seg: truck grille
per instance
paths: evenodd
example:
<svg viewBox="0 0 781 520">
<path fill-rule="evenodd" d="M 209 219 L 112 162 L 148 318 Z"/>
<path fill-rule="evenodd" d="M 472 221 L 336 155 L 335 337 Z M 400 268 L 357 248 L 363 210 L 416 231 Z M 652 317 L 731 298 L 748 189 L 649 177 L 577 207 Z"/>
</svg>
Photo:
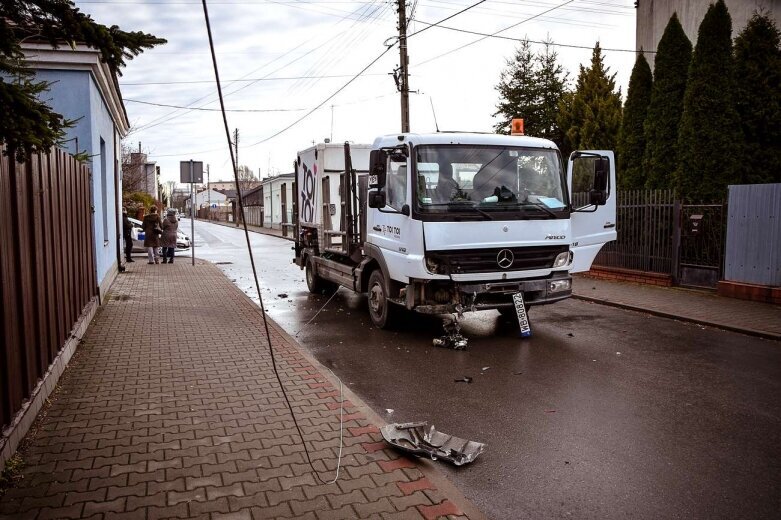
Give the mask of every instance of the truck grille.
<svg viewBox="0 0 781 520">
<path fill-rule="evenodd" d="M 439 264 L 441 274 L 453 274 L 529 270 L 551 268 L 555 259 L 560 253 L 568 251 L 568 246 L 563 245 L 555 246 L 540 246 L 505 248 L 448 250 L 444 251 L 429 251 L 426 255 L 427 259 L 432 260 Z"/>
</svg>

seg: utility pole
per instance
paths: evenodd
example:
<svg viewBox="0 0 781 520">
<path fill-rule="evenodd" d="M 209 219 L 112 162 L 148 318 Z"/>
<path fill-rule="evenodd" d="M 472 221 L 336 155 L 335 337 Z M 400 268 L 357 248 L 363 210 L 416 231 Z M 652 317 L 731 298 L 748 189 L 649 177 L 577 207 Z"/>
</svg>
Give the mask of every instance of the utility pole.
<svg viewBox="0 0 781 520">
<path fill-rule="evenodd" d="M 238 170 L 239 164 L 239 131 L 237 127 L 234 132 L 234 141 L 235 155 L 236 167 Z"/>
<path fill-rule="evenodd" d="M 209 216 L 209 220 L 211 220 L 211 210 L 210 189 L 210 175 L 209 164 L 207 164 L 207 189 L 208 205 L 208 209 L 207 213 Z"/>
<path fill-rule="evenodd" d="M 398 27 L 399 31 L 400 57 L 400 76 L 398 84 L 401 95 L 401 129 L 402 133 L 406 133 L 410 131 L 409 115 L 409 89 L 407 43 L 407 35 L 406 0 L 397 0 L 399 17 Z"/>
</svg>

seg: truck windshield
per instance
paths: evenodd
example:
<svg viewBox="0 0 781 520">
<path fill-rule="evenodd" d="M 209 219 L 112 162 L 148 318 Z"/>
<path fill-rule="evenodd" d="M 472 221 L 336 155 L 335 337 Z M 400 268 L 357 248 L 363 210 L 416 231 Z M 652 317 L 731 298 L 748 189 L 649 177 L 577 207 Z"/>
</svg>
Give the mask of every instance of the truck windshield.
<svg viewBox="0 0 781 520">
<path fill-rule="evenodd" d="M 515 218 L 555 218 L 566 216 L 567 205 L 559 156 L 555 150 L 511 147 L 457 145 L 424 145 L 415 148 L 417 181 L 415 185 L 417 208 L 423 214 L 450 214 L 455 213 L 488 216 L 492 213 L 511 212 Z"/>
</svg>

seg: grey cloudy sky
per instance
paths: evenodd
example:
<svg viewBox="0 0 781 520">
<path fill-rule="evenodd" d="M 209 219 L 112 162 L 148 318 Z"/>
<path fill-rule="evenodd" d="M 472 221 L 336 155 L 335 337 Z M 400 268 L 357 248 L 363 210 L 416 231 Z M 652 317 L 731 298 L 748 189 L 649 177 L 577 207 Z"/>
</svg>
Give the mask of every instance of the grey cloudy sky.
<svg viewBox="0 0 781 520">
<path fill-rule="evenodd" d="M 231 130 L 239 128 L 239 161 L 266 175 L 291 171 L 296 152 L 331 136 L 334 141 L 371 142 L 375 136 L 400 131 L 399 97 L 391 73 L 398 63 L 398 47 L 394 47 L 358 78 L 319 109 L 278 136 L 270 138 L 328 98 L 383 52 L 397 32 L 396 3 L 388 0 L 210 0 L 208 6 Z M 574 81 L 580 64 L 588 64 L 595 41 L 605 48 L 633 49 L 635 44 L 635 12 L 632 0 L 490 0 L 442 24 L 452 29 L 436 27 L 409 38 L 411 93 L 411 131 L 435 131 L 432 100 L 440 130 L 491 131 L 497 96 L 494 86 L 518 42 L 492 38 L 458 49 L 482 37 L 464 32 L 493 33 L 523 21 L 500 35 L 513 38 L 552 39 L 555 43 L 589 47 L 585 49 L 558 46 L 559 59 Z M 218 104 L 204 18 L 200 0 L 76 0 L 77 6 L 100 23 L 150 32 L 169 41 L 129 62 L 119 80 L 132 128 L 127 144 L 142 147 L 161 167 L 162 181 L 178 180 L 179 160 L 195 159 L 210 165 L 212 180 L 232 179 L 231 165 Z M 407 0 L 414 9 L 410 35 L 473 4 L 478 0 Z M 632 52 L 605 51 L 607 62 L 624 94 L 635 56 Z M 203 110 L 179 109 L 152 104 L 196 107 Z"/>
</svg>

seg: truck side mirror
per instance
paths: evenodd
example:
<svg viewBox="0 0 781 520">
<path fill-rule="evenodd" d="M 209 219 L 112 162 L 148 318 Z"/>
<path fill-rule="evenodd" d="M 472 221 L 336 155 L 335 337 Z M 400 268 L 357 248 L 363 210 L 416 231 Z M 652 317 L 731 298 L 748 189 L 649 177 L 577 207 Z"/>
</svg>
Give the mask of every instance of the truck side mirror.
<svg viewBox="0 0 781 520">
<path fill-rule="evenodd" d="M 385 186 L 387 172 L 386 168 L 387 160 L 387 153 L 383 150 L 372 150 L 370 153 L 369 188 L 381 188 Z"/>
<path fill-rule="evenodd" d="M 589 194 L 590 204 L 597 206 L 604 205 L 606 204 L 608 194 L 609 164 L 609 160 L 605 157 L 597 157 L 594 162 L 594 178 L 593 187 Z"/>
<path fill-rule="evenodd" d="M 382 208 L 386 206 L 386 194 L 382 191 L 373 191 L 368 193 L 368 206 L 371 208 Z"/>
<path fill-rule="evenodd" d="M 607 192 L 608 187 L 609 169 L 609 160 L 605 157 L 598 157 L 595 161 L 594 184 L 593 190 L 598 191 Z"/>
</svg>

